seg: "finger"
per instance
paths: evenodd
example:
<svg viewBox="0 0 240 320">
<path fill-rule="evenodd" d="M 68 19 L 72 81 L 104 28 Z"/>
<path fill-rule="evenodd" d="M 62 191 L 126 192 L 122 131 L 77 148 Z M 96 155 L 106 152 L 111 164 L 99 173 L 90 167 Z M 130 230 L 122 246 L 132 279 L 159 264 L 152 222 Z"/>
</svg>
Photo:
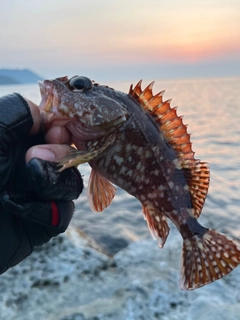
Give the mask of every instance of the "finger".
<svg viewBox="0 0 240 320">
<path fill-rule="evenodd" d="M 61 160 L 62 158 L 72 151 L 76 149 L 66 144 L 61 145 L 55 144 L 48 144 L 44 145 L 40 145 L 34 146 L 29 149 L 28 150 L 25 156 L 25 160 L 27 164 L 32 158 L 38 158 L 49 161 L 53 161 L 53 162 Z"/>
<path fill-rule="evenodd" d="M 40 110 L 39 106 L 34 103 L 30 100 L 25 97 L 24 98 L 24 99 L 27 103 L 30 109 L 33 121 L 33 125 L 30 131 L 29 130 L 29 134 L 36 134 L 40 132 L 46 132 L 48 129 L 52 119 L 53 115 Z"/>
<path fill-rule="evenodd" d="M 50 130 L 46 133 L 45 138 L 46 143 L 53 144 L 69 144 L 70 140 L 70 134 L 68 130 L 66 128 L 57 126 L 49 129 Z"/>
</svg>

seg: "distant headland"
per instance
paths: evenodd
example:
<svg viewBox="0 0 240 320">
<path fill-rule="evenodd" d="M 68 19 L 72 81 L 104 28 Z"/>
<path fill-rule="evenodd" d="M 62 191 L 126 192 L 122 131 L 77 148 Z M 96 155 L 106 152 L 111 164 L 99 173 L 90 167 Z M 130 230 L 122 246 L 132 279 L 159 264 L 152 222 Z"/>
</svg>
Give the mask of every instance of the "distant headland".
<svg viewBox="0 0 240 320">
<path fill-rule="evenodd" d="M 32 71 L 28 69 L 0 69 L 0 85 L 22 84 L 28 84 L 35 83 L 39 80 L 43 80 L 41 77 Z"/>
</svg>

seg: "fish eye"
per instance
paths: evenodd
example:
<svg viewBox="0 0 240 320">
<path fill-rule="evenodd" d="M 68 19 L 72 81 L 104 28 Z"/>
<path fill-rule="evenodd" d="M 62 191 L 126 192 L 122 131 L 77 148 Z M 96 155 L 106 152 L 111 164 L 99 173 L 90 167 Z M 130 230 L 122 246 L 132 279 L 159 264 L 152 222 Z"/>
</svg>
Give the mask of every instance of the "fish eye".
<svg viewBox="0 0 240 320">
<path fill-rule="evenodd" d="M 70 89 L 75 89 L 83 91 L 90 90 L 92 87 L 92 82 L 89 78 L 81 76 L 76 76 L 72 78 L 71 78 L 69 82 Z"/>
</svg>

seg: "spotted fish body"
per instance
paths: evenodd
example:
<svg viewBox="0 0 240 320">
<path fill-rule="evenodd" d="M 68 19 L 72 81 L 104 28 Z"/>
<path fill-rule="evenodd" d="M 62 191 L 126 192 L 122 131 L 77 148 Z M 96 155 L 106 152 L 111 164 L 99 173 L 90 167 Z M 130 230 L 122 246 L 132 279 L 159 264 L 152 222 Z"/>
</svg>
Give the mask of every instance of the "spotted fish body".
<svg viewBox="0 0 240 320">
<path fill-rule="evenodd" d="M 116 91 L 106 86 L 101 86 L 84 77 L 74 77 L 70 79 L 65 77 L 52 80 L 46 80 L 40 84 L 42 99 L 41 107 L 46 111 L 54 113 L 53 122 L 62 119 L 72 135 L 72 139 L 78 150 L 71 153 L 60 162 L 62 169 L 88 161 L 92 168 L 88 188 L 89 203 L 92 210 L 98 212 L 102 211 L 111 203 L 116 190 L 112 183 L 120 187 L 136 198 L 142 203 L 143 213 L 153 237 L 158 240 L 159 247 L 163 247 L 169 232 L 167 217 L 175 224 L 183 238 L 182 264 L 181 268 L 180 287 L 184 290 L 197 288 L 220 278 L 227 274 L 240 263 L 240 243 L 210 229 L 201 226 L 197 220 L 200 215 L 207 194 L 209 183 L 209 168 L 208 164 L 195 160 L 190 141 L 190 137 L 181 117 L 177 116 L 176 108 L 170 108 L 170 101 L 162 101 L 163 92 L 153 95 L 152 90 L 153 82 L 142 91 L 140 82 L 134 87 L 130 87 L 129 94 Z"/>
</svg>

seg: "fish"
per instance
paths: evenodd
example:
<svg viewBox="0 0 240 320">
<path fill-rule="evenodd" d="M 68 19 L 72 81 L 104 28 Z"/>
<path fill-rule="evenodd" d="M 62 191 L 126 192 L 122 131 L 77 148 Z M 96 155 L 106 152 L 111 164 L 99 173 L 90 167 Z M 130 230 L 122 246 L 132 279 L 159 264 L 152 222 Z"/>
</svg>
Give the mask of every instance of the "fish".
<svg viewBox="0 0 240 320">
<path fill-rule="evenodd" d="M 163 100 L 164 91 L 153 94 L 154 81 L 143 89 L 141 80 L 135 86 L 131 85 L 128 93 L 121 92 L 105 85 L 101 85 L 83 76 L 76 76 L 69 78 L 65 76 L 58 78 L 39 82 L 41 95 L 40 108 L 51 115 L 51 126 L 57 125 L 60 121 L 70 133 L 72 137 L 72 141 L 76 148 L 59 162 L 60 171 L 72 166 L 76 166 L 82 163 L 88 162 L 92 169 L 90 174 L 87 193 L 90 207 L 94 212 L 100 212 L 110 205 L 116 192 L 116 186 L 121 188 L 141 202 L 144 218 L 154 239 L 158 240 L 158 246 L 163 248 L 169 233 L 168 220 L 172 221 L 180 233 L 183 239 L 179 285 L 181 290 L 192 290 L 203 286 L 221 278 L 231 272 L 240 262 L 240 242 L 214 230 L 201 225 L 198 221 L 207 196 L 210 180 L 210 165 L 195 158 L 187 127 L 183 122 L 183 117 L 177 115 L 177 107 L 171 107 L 171 100 Z"/>
</svg>

